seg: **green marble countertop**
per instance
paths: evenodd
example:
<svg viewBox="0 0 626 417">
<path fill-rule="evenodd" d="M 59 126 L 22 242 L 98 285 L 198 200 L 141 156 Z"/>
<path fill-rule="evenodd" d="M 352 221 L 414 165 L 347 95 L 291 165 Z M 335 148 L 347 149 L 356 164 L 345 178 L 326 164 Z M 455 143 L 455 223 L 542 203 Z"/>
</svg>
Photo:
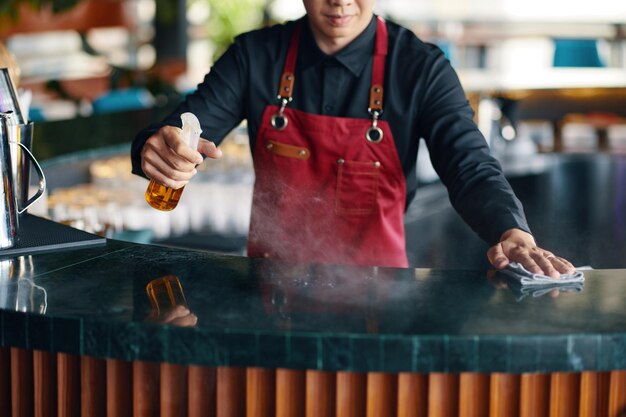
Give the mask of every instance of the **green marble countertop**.
<svg viewBox="0 0 626 417">
<path fill-rule="evenodd" d="M 109 358 L 225 366 L 251 366 L 330 370 L 444 372 L 539 372 L 626 369 L 626 269 L 585 271 L 585 286 L 541 295 L 523 293 L 503 276 L 480 270 L 391 269 L 341 266 L 297 265 L 149 245 L 137 245 L 111 240 L 99 247 L 0 258 L 0 345 Z M 176 276 L 171 293 L 199 319 L 193 328 L 160 323 L 148 297 L 147 284 L 164 276 Z"/>
</svg>

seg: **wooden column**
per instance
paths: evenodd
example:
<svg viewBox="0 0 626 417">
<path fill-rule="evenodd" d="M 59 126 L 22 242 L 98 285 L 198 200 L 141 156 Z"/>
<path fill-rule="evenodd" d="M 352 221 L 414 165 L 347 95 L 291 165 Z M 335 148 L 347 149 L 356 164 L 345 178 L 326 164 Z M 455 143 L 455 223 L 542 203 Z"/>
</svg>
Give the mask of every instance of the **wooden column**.
<svg viewBox="0 0 626 417">
<path fill-rule="evenodd" d="M 246 372 L 245 368 L 217 367 L 217 417 L 244 417 L 246 410 L 246 401 L 245 397 L 246 385 L 245 380 L 246 376 Z"/>
<path fill-rule="evenodd" d="M 34 413 L 35 417 L 48 417 L 56 415 L 57 407 L 56 399 L 57 393 L 57 387 L 56 356 L 54 353 L 34 350 L 33 355 L 34 389 Z"/>
<path fill-rule="evenodd" d="M 305 395 L 305 371 L 286 369 L 276 369 L 276 417 L 300 417 L 304 415 L 305 411 L 304 403 Z"/>
<path fill-rule="evenodd" d="M 0 348 L 0 417 L 11 417 L 11 353 L 9 348 Z"/>
<path fill-rule="evenodd" d="M 365 417 L 365 412 L 366 378 L 365 374 L 352 372 L 336 372 L 336 417 Z"/>
<path fill-rule="evenodd" d="M 580 390 L 579 417 L 602 417 L 608 415 L 609 392 L 610 380 L 610 373 L 606 372 L 582 372 L 581 377 Z"/>
<path fill-rule="evenodd" d="M 107 388 L 106 392 L 107 406 L 107 417 L 132 417 L 132 395 L 133 385 L 132 376 L 133 378 L 132 365 L 130 362 L 112 359 L 106 359 L 106 374 Z"/>
<path fill-rule="evenodd" d="M 335 394 L 336 390 L 335 373 L 331 372 L 317 371 L 310 370 L 306 372 L 306 393 L 305 397 L 306 409 L 306 417 L 320 417 L 333 416 L 335 408 Z"/>
<path fill-rule="evenodd" d="M 58 417 L 76 417 L 80 415 L 80 360 L 79 356 L 62 353 L 57 353 L 57 375 L 58 397 Z"/>
<path fill-rule="evenodd" d="M 367 400 L 366 417 L 386 417 L 396 415 L 397 405 L 397 376 L 394 374 L 378 372 L 369 372 L 367 375 Z"/>
<path fill-rule="evenodd" d="M 246 368 L 246 400 L 247 404 L 246 417 L 274 417 L 276 406 L 276 392 L 275 371 L 271 369 L 259 368 Z"/>
<path fill-rule="evenodd" d="M 398 373 L 398 417 L 426 417 L 428 412 L 428 375 L 424 374 L 410 373 Z"/>
<path fill-rule="evenodd" d="M 515 417 L 519 415 L 520 383 L 520 376 L 511 374 L 499 373 L 492 373 L 490 380 L 490 417 Z"/>
<path fill-rule="evenodd" d="M 216 409 L 216 369 L 202 366 L 189 366 L 188 373 L 188 407 L 189 417 L 215 417 Z"/>
<path fill-rule="evenodd" d="M 428 413 L 428 417 L 453 417 L 458 414 L 459 406 L 459 380 L 458 375 L 441 373 L 431 373 L 429 376 L 429 390 Z"/>
<path fill-rule="evenodd" d="M 165 363 L 161 363 L 160 368 L 160 417 L 168 417 L 187 416 L 188 397 L 187 394 L 188 388 L 187 367 L 183 365 Z"/>
<path fill-rule="evenodd" d="M 551 376 L 550 403 L 550 417 L 564 417 L 577 416 L 580 397 L 580 373 L 553 372 Z"/>
<path fill-rule="evenodd" d="M 10 348 L 11 354 L 11 389 L 12 417 L 29 417 L 33 415 L 33 370 L 32 353 L 23 349 L 17 348 Z"/>
<path fill-rule="evenodd" d="M 160 365 L 157 363 L 138 361 L 132 362 L 132 393 L 133 391 L 132 400 L 133 417 L 159 417 L 159 387 Z"/>
<path fill-rule="evenodd" d="M 82 356 L 80 365 L 81 375 L 81 417 L 106 417 L 106 361 L 87 356 Z"/>
<path fill-rule="evenodd" d="M 459 379 L 460 379 L 459 388 L 459 417 L 481 417 L 488 416 L 489 408 L 489 393 L 490 379 L 489 374 L 473 373 L 461 373 Z"/>
<path fill-rule="evenodd" d="M 612 371 L 610 375 L 609 411 L 609 417 L 623 417 L 626 412 L 626 371 Z"/>
<path fill-rule="evenodd" d="M 549 413 L 550 381 L 550 374 L 525 373 L 521 375 L 520 404 L 520 417 L 547 417 Z"/>
</svg>

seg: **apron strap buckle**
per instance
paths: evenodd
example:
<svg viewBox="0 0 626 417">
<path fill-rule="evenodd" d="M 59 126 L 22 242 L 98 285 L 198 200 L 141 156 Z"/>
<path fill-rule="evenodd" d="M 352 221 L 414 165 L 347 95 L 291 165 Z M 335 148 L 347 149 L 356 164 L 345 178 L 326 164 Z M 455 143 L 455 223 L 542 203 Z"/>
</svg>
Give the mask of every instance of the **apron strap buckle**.
<svg viewBox="0 0 626 417">
<path fill-rule="evenodd" d="M 375 144 L 380 143 L 383 139 L 384 134 L 382 130 L 377 126 L 378 119 L 382 113 L 382 109 L 378 110 L 375 110 L 371 108 L 368 108 L 368 111 L 372 117 L 372 122 L 371 126 L 367 130 L 365 136 L 368 141 Z"/>
<path fill-rule="evenodd" d="M 272 127 L 277 130 L 283 130 L 287 127 L 288 123 L 288 119 L 283 113 L 285 109 L 287 104 L 292 100 L 292 97 L 287 97 L 277 96 L 281 103 L 278 112 L 273 115 L 270 120 Z"/>
</svg>

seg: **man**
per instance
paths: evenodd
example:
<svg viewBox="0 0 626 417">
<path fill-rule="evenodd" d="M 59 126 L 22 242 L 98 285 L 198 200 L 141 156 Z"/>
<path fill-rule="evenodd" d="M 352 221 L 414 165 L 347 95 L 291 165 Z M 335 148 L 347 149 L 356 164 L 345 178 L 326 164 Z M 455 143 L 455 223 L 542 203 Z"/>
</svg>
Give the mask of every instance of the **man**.
<svg viewBox="0 0 626 417">
<path fill-rule="evenodd" d="M 521 206 L 472 119 L 473 114 L 456 75 L 438 48 L 420 41 L 408 30 L 373 15 L 374 0 L 303 0 L 307 13 L 301 20 L 240 35 L 199 86 L 164 123 L 140 132 L 132 146 L 133 171 L 174 189 L 182 187 L 196 174 L 195 165 L 202 162 L 202 155 L 216 159 L 222 155 L 213 142 L 202 140 L 197 152 L 184 145 L 180 133 L 180 114 L 188 110 L 199 116 L 204 134 L 219 141 L 242 120 L 247 118 L 256 176 L 248 249 L 249 255 L 304 261 L 407 267 L 403 221 L 404 209 L 416 192 L 415 163 L 419 137 L 425 138 L 436 171 L 448 189 L 452 204 L 468 224 L 491 245 L 487 257 L 498 270 L 515 260 L 531 271 L 555 276 L 575 270 L 568 261 L 538 247 L 529 231 Z"/>
</svg>

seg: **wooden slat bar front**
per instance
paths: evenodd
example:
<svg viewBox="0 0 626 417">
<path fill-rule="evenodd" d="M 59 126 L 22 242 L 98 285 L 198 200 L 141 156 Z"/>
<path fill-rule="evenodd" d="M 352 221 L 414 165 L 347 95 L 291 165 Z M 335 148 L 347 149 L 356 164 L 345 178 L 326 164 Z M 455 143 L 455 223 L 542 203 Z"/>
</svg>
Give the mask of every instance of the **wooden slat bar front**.
<svg viewBox="0 0 626 417">
<path fill-rule="evenodd" d="M 305 400 L 306 410 L 305 417 L 322 417 L 334 415 L 336 386 L 335 379 L 335 373 L 331 372 L 317 371 L 310 370 L 306 372 L 306 393 Z"/>
<path fill-rule="evenodd" d="M 366 413 L 367 417 L 385 417 L 396 414 L 397 406 L 397 375 L 388 373 L 374 372 L 367 373 L 367 406 Z"/>
<path fill-rule="evenodd" d="M 106 361 L 86 356 L 81 356 L 81 417 L 106 417 Z"/>
<path fill-rule="evenodd" d="M 57 360 L 58 402 L 58 417 L 74 417 L 79 415 L 80 409 L 80 360 L 79 356 L 62 353 L 57 353 Z"/>
<path fill-rule="evenodd" d="M 33 415 L 34 408 L 33 399 L 33 361 L 32 352 L 18 348 L 11 348 L 11 395 L 12 417 L 29 417 Z"/>
<path fill-rule="evenodd" d="M 521 384 L 520 401 L 520 417 L 548 417 L 549 413 L 550 381 L 550 376 L 547 374 L 526 373 L 521 375 L 520 384 Z"/>
<path fill-rule="evenodd" d="M 398 417 L 426 417 L 428 413 L 428 374 L 406 373 L 398 373 Z"/>
<path fill-rule="evenodd" d="M 487 416 L 489 411 L 489 385 L 490 383 L 488 374 L 472 373 L 460 373 L 459 402 L 459 417 L 478 417 Z"/>
<path fill-rule="evenodd" d="M 369 373 L 257 368 L 215 368 L 164 363 L 130 362 L 26 350 L 25 349 L 0 350 L 0 375 L 4 375 L 4 382 L 0 385 L 1 417 L 61 416 L 108 417 L 300 417 L 488 417 L 506 416 L 535 417 L 623 417 L 626 410 L 626 371 L 567 373 L 563 372 L 516 374 L 494 373 Z"/>
<path fill-rule="evenodd" d="M 0 348 L 0 417 L 11 417 L 11 353 L 10 348 Z"/>
<path fill-rule="evenodd" d="M 55 383 L 56 369 L 56 356 L 54 353 L 35 350 L 33 354 L 34 393 L 34 413 L 35 417 L 50 417 L 56 415 L 56 403 L 57 387 Z"/>
<path fill-rule="evenodd" d="M 566 417 L 578 415 L 578 409 L 580 397 L 580 374 L 576 373 L 566 373 L 556 372 L 551 375 L 550 406 L 550 417 Z"/>
<path fill-rule="evenodd" d="M 257 368 L 247 368 L 246 375 L 246 392 L 247 408 L 246 417 L 269 417 L 274 416 L 276 407 L 275 380 L 275 371 L 271 369 Z"/>
<path fill-rule="evenodd" d="M 276 417 L 298 417 L 304 415 L 305 405 L 304 401 L 305 397 L 305 371 L 284 369 L 276 369 Z"/>
<path fill-rule="evenodd" d="M 366 408 L 365 399 L 366 401 L 366 375 L 362 373 L 348 372 L 337 372 L 336 379 L 336 417 L 364 417 Z"/>
<path fill-rule="evenodd" d="M 516 375 L 500 373 L 492 373 L 490 381 L 490 417 L 515 417 L 519 415 L 520 381 L 520 376 Z"/>
<path fill-rule="evenodd" d="M 147 362 L 135 361 L 132 366 L 133 378 L 132 391 L 133 417 L 158 417 L 159 413 L 159 364 Z"/>
<path fill-rule="evenodd" d="M 107 417 L 131 417 L 133 412 L 132 401 L 132 389 L 133 383 L 132 378 L 133 376 L 132 363 L 124 361 L 112 359 L 106 360 L 106 373 L 107 387 L 106 391 L 107 405 Z"/>
<path fill-rule="evenodd" d="M 188 407 L 189 417 L 215 417 L 216 407 L 216 391 L 217 377 L 215 368 L 199 366 L 188 366 Z"/>
</svg>

